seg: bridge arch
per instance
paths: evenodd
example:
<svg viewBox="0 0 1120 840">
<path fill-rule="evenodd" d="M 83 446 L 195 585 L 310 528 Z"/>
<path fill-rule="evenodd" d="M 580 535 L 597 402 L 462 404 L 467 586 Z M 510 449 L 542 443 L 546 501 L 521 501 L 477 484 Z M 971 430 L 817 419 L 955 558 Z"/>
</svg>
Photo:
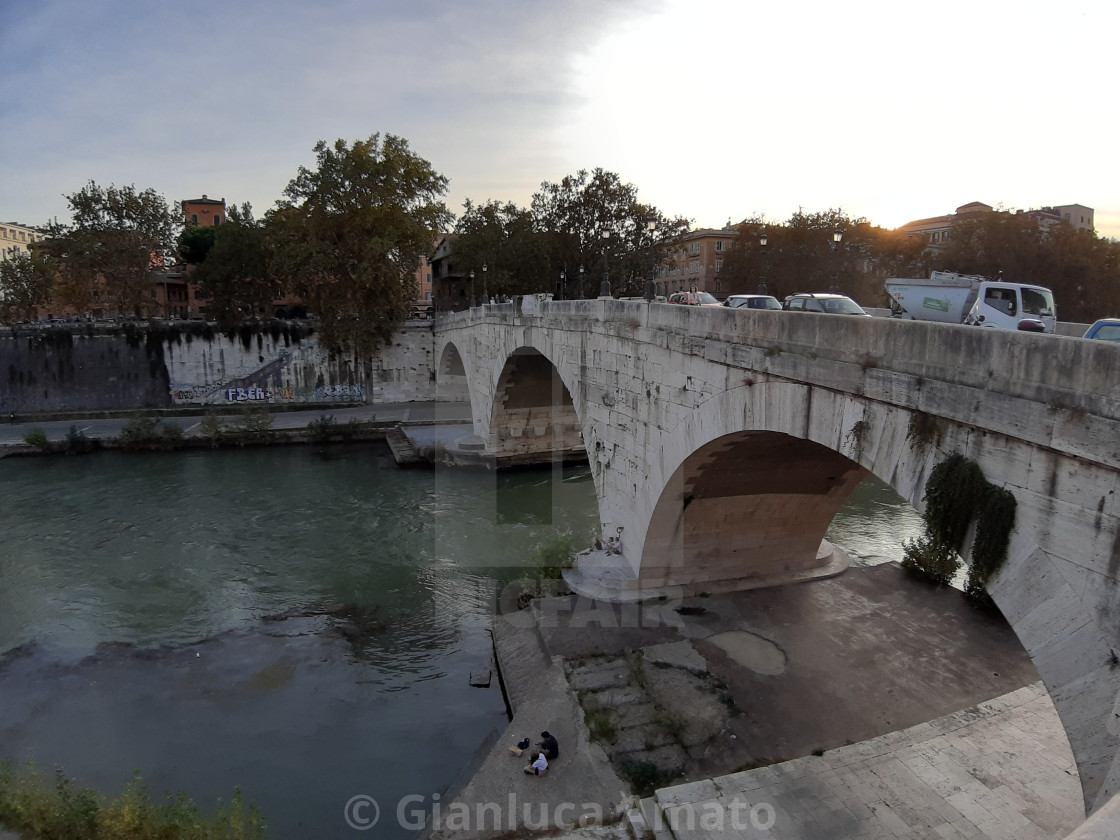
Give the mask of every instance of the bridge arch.
<svg viewBox="0 0 1120 840">
<path fill-rule="evenodd" d="M 493 446 L 500 442 L 489 430 L 499 375 L 514 349 L 532 347 L 553 362 L 570 395 L 588 447 L 604 536 L 623 528 L 621 556 L 596 553 L 583 557 L 572 581 L 583 593 L 618 600 L 689 573 L 705 584 L 697 564 L 665 575 L 663 515 L 675 495 L 682 505 L 689 471 L 722 446 L 749 447 L 745 435 L 765 433 L 760 442 L 812 444 L 849 459 L 851 468 L 873 472 L 920 510 L 928 472 L 944 457 L 957 452 L 977 462 L 989 481 L 1012 492 L 1019 506 L 1006 564 L 988 585 L 992 596 L 1035 663 L 1058 709 L 1075 755 L 1088 808 L 1097 807 L 1120 789 L 1120 559 L 1120 393 L 1115 384 L 1120 348 L 1073 339 L 874 319 L 768 313 L 634 304 L 610 301 L 546 302 L 531 311 L 490 307 L 453 316 L 434 328 L 441 341 L 455 339 L 466 360 L 475 420 Z"/>
<path fill-rule="evenodd" d="M 507 358 L 496 378 L 489 425 L 492 443 L 491 451 L 500 464 L 507 465 L 525 462 L 533 463 L 583 457 L 584 450 L 581 427 L 572 396 L 559 371 L 549 358 L 536 348 L 522 345 L 514 349 Z"/>
</svg>

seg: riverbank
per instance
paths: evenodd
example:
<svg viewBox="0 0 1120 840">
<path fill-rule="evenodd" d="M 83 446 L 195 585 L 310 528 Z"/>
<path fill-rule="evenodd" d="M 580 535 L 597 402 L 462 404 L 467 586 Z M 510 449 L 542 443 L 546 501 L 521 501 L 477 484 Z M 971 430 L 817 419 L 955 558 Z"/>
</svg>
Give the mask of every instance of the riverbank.
<svg viewBox="0 0 1120 840">
<path fill-rule="evenodd" d="M 395 429 L 403 428 L 423 457 L 430 460 L 436 448 L 450 445 L 470 433 L 469 406 L 433 401 L 363 405 L 325 403 L 313 407 L 273 406 L 234 411 L 229 409 L 219 412 L 191 407 L 155 411 L 58 413 L 14 416 L 0 426 L 0 457 L 49 454 L 43 447 L 26 443 L 28 435 L 39 431 L 55 451 L 64 451 L 70 436 L 76 435 L 88 442 L 89 449 L 115 448 L 117 439 L 128 424 L 138 420 L 159 420 L 161 425 L 173 424 L 182 431 L 181 448 L 208 448 L 341 442 L 386 439 Z M 412 429 L 427 429 L 413 434 Z"/>
<path fill-rule="evenodd" d="M 850 570 L 841 577 L 766 590 L 622 607 L 567 597 L 538 599 L 525 611 L 508 608 L 494 620 L 495 651 L 515 717 L 463 789 L 445 798 L 442 825 L 432 825 L 432 838 L 484 838 L 517 828 L 557 829 L 585 814 L 591 822 L 619 820 L 638 794 L 832 752 L 955 713 L 1037 683 L 1038 675 L 1002 616 L 973 608 L 957 590 L 933 587 L 891 564 Z M 537 738 L 543 728 L 560 736 L 561 754 L 545 779 L 525 777 L 507 748 L 523 737 Z M 501 832 L 478 821 L 468 826 L 446 818 L 460 807 L 476 815 L 481 804 L 500 814 Z M 1031 757 L 996 755 L 1001 775 L 1034 772 Z M 1075 783 L 1065 810 L 1076 811 L 1079 801 Z M 1055 749 L 1070 751 L 1058 724 Z"/>
</svg>

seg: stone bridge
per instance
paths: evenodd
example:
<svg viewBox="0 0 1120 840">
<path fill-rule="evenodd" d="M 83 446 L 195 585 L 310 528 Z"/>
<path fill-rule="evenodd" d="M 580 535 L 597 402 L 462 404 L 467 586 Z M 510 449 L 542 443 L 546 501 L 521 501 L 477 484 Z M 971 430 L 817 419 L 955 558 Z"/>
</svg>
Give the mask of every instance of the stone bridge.
<svg viewBox="0 0 1120 840">
<path fill-rule="evenodd" d="M 608 299 L 556 302 L 527 298 L 516 303 L 480 307 L 439 320 L 434 327 L 440 396 L 470 400 L 476 445 L 499 465 L 587 456 L 591 465 L 604 538 L 620 535 L 621 554 L 584 554 L 568 581 L 580 593 L 616 600 L 757 586 L 806 578 L 843 569 L 844 561 L 822 540 L 835 512 L 865 475 L 874 473 L 920 510 L 931 468 L 955 452 L 977 461 L 989 482 L 1011 491 L 1018 504 L 1007 562 L 988 587 L 1034 662 L 1058 709 L 1078 764 L 1087 808 L 1097 807 L 1120 789 L 1120 359 L 1120 347 L 1081 339 L 896 320 L 632 303 Z"/>
</svg>

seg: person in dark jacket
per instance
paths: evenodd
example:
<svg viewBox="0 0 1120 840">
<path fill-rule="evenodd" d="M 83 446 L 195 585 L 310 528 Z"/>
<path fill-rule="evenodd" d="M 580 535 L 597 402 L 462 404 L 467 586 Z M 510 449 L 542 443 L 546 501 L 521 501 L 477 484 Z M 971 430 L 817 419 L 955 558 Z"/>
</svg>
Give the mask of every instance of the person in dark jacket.
<svg viewBox="0 0 1120 840">
<path fill-rule="evenodd" d="M 541 732 L 542 741 L 539 746 L 541 752 L 543 752 L 547 760 L 551 761 L 557 759 L 559 750 L 557 739 L 546 730 Z"/>
</svg>

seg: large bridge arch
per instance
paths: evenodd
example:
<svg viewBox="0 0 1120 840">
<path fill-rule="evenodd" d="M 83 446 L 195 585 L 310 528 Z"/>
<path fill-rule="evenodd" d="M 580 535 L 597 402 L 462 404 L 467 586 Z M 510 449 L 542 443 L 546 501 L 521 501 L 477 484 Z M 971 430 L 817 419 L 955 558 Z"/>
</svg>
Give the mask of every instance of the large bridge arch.
<svg viewBox="0 0 1120 840">
<path fill-rule="evenodd" d="M 436 323 L 438 340 L 454 340 L 466 359 L 476 425 L 491 445 L 499 443 L 489 429 L 500 372 L 517 347 L 531 347 L 552 361 L 570 394 L 587 446 L 605 536 L 623 528 L 622 555 L 593 554 L 581 559 L 578 573 L 588 593 L 615 599 L 671 579 L 654 564 L 656 544 L 665 534 L 650 526 L 677 471 L 723 437 L 732 444 L 747 433 L 767 433 L 816 444 L 879 476 L 920 510 L 928 472 L 947 454 L 958 453 L 977 461 L 988 480 L 1011 491 L 1019 505 L 1007 562 L 988 588 L 1034 661 L 1060 713 L 1077 761 L 1087 806 L 1095 807 L 1120 790 L 1120 583 L 1120 391 L 1116 384 L 1120 348 L 1071 339 L 897 321 L 647 305 L 601 300 L 542 304 L 536 308 L 484 307 Z"/>
</svg>

